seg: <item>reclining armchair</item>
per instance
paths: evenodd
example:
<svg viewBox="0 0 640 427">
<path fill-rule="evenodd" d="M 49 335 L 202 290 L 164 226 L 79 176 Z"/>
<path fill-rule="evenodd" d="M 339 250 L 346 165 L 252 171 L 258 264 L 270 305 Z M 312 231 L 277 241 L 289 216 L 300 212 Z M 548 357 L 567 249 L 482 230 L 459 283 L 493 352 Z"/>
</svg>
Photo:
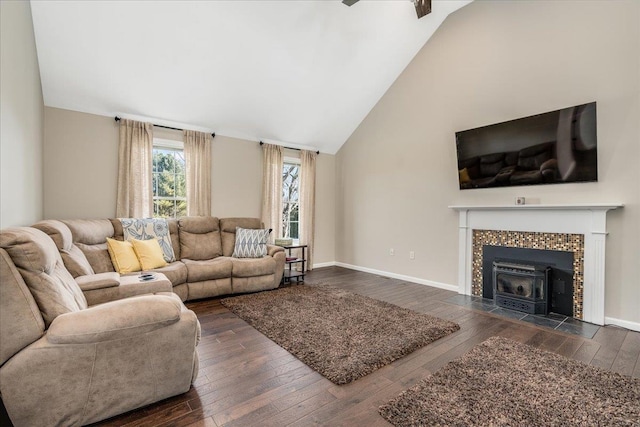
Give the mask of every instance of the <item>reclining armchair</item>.
<svg viewBox="0 0 640 427">
<path fill-rule="evenodd" d="M 171 293 L 136 296 L 89 307 L 81 290 L 65 267 L 55 244 L 46 234 L 34 228 L 22 227 L 0 230 L 0 393 L 8 414 L 15 426 L 74 426 L 88 424 L 188 391 L 198 372 L 198 358 L 196 347 L 200 337 L 200 326 L 194 313 L 185 308 L 179 297 Z"/>
</svg>

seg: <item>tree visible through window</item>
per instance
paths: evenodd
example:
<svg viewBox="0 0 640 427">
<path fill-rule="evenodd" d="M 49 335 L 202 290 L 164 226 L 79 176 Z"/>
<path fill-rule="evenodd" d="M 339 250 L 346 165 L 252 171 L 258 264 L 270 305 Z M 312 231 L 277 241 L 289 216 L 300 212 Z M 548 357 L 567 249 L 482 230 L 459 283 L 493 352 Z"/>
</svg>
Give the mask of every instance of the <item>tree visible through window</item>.
<svg viewBox="0 0 640 427">
<path fill-rule="evenodd" d="M 184 153 L 182 149 L 153 146 L 153 174 L 152 178 L 153 196 L 153 217 L 161 217 L 178 218 L 187 214 L 186 188 L 186 170 Z"/>
<path fill-rule="evenodd" d="M 283 238 L 299 239 L 299 178 L 300 164 L 284 163 L 283 168 L 283 213 L 282 217 L 283 221 Z"/>
</svg>

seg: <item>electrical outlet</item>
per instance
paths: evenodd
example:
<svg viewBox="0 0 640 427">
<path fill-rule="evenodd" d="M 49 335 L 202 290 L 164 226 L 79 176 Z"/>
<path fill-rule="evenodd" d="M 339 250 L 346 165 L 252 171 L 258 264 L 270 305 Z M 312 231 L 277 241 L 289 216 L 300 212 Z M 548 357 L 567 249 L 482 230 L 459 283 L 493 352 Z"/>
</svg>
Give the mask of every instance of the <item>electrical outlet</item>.
<svg viewBox="0 0 640 427">
<path fill-rule="evenodd" d="M 389 253 L 390 256 L 394 256 L 395 254 L 394 248 L 390 248 Z"/>
<path fill-rule="evenodd" d="M 414 258 L 415 260 L 415 253 L 414 251 L 410 251 L 409 254 L 409 258 L 413 260 Z"/>
</svg>

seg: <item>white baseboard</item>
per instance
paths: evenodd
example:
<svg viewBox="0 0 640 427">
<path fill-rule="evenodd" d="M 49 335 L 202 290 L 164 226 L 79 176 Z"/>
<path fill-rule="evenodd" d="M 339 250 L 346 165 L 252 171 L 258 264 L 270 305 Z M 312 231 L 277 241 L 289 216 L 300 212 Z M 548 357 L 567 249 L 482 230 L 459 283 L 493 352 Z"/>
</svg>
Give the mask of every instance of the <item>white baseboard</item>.
<svg viewBox="0 0 640 427">
<path fill-rule="evenodd" d="M 389 277 L 410 282 L 434 287 L 451 291 L 458 292 L 458 286 L 418 278 L 374 269 L 337 262 L 335 262 L 335 265 L 341 267 L 359 271 L 365 272 L 382 276 Z"/>
<path fill-rule="evenodd" d="M 313 269 L 318 268 L 327 267 L 336 266 L 336 262 L 335 261 L 331 261 L 329 262 L 317 263 L 313 264 Z"/>
<path fill-rule="evenodd" d="M 640 323 L 633 322 L 620 319 L 618 319 L 610 317 L 605 317 L 605 325 L 614 325 L 622 327 L 631 330 L 640 332 Z"/>
</svg>

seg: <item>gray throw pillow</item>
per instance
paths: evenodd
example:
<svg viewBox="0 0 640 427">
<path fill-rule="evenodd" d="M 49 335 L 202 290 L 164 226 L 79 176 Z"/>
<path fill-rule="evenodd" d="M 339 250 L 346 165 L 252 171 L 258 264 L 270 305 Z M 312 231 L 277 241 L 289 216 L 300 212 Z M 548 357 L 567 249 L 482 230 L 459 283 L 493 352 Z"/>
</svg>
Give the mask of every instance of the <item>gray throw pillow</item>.
<svg viewBox="0 0 640 427">
<path fill-rule="evenodd" d="M 271 229 L 248 229 L 236 227 L 235 246 L 232 256 L 238 258 L 259 258 L 267 255 L 267 242 Z"/>
</svg>

